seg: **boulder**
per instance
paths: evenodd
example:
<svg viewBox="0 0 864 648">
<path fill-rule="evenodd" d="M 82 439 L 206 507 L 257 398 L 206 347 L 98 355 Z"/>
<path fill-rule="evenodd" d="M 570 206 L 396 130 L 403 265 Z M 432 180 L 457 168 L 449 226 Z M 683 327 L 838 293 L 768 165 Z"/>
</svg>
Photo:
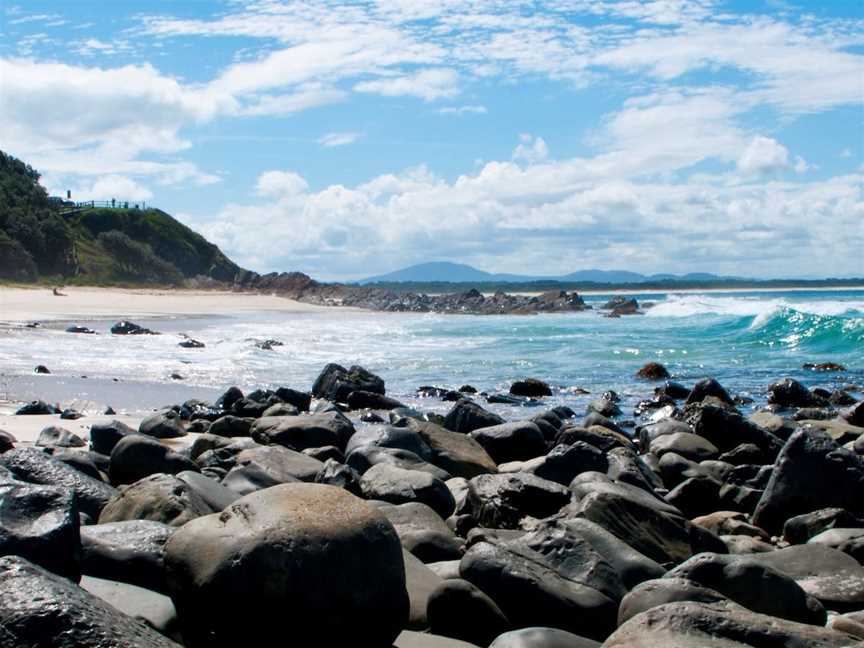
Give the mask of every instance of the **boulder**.
<svg viewBox="0 0 864 648">
<path fill-rule="evenodd" d="M 164 546 L 176 529 L 163 523 L 150 520 L 130 520 L 102 524 L 88 525 L 81 528 L 82 572 L 88 575 L 128 583 L 159 592 L 167 592 L 167 583 L 163 560 Z"/>
<path fill-rule="evenodd" d="M 428 603 L 430 595 L 443 582 L 441 578 L 413 555 L 403 549 L 403 558 L 405 569 L 405 579 L 410 605 L 409 617 L 406 627 L 419 630 L 425 630 L 429 628 L 428 615 Z"/>
<path fill-rule="evenodd" d="M 506 632 L 498 637 L 490 644 L 488 648 L 600 648 L 601 644 L 594 640 L 578 636 L 566 631 L 555 628 L 548 628 L 534 627 Z"/>
<path fill-rule="evenodd" d="M 422 632 L 408 630 L 404 630 L 397 638 L 393 645 L 393 648 L 480 648 L 475 645 L 460 640 Z"/>
<path fill-rule="evenodd" d="M 750 556 L 726 555 L 703 553 L 691 558 L 666 574 L 666 578 L 683 578 L 713 590 L 755 612 L 807 624 L 824 625 L 827 619 L 825 607 L 806 592 L 791 578 L 765 564 L 759 564 Z"/>
<path fill-rule="evenodd" d="M 818 407 L 825 404 L 825 400 L 816 396 L 811 392 L 801 383 L 791 378 L 786 378 L 771 384 L 768 388 L 768 402 L 783 407 Z"/>
<path fill-rule="evenodd" d="M 706 439 L 721 452 L 727 452 L 744 443 L 751 443 L 757 446 L 766 453 L 768 457 L 776 457 L 783 444 L 782 440 L 744 417 L 739 412 L 714 405 L 704 404 L 692 410 L 692 414 L 687 417 L 687 421 L 692 427 L 695 434 Z"/>
<path fill-rule="evenodd" d="M 620 408 L 614 400 L 607 398 L 599 398 L 589 403 L 587 409 L 589 413 L 593 412 L 598 414 L 601 416 L 609 418 L 622 415 L 622 412 Z"/>
<path fill-rule="evenodd" d="M 659 362 L 649 362 L 639 369 L 636 373 L 636 377 L 648 380 L 663 380 L 669 378 L 670 374 L 667 368 Z"/>
<path fill-rule="evenodd" d="M 0 557 L 0 638 L 5 646 L 50 646 L 58 648 L 104 648 L 108 646 L 133 646 L 137 648 L 179 648 L 177 644 L 139 621 L 123 613 L 115 607 L 63 578 L 54 575 L 18 556 Z"/>
<path fill-rule="evenodd" d="M 155 332 L 147 328 L 145 328 L 132 322 L 123 320 L 116 323 L 110 328 L 110 333 L 117 335 L 139 335 L 156 334 Z"/>
<path fill-rule="evenodd" d="M 357 496 L 362 496 L 361 480 L 361 476 L 356 470 L 333 459 L 328 459 L 321 470 L 315 477 L 315 483 L 330 485 L 342 488 Z"/>
<path fill-rule="evenodd" d="M 312 397 L 310 393 L 300 391 L 285 387 L 280 387 L 276 389 L 275 393 L 283 402 L 294 406 L 301 412 L 309 411 Z"/>
<path fill-rule="evenodd" d="M 841 411 L 841 417 L 848 423 L 857 427 L 864 428 L 864 400 L 862 400 Z"/>
<path fill-rule="evenodd" d="M 511 395 L 527 397 L 538 397 L 553 396 L 552 390 L 548 384 L 536 378 L 527 378 L 525 379 L 516 381 L 511 384 L 509 391 Z"/>
<path fill-rule="evenodd" d="M 839 527 L 845 527 L 864 528 L 864 519 L 858 517 L 841 508 L 825 508 L 796 516 L 786 520 L 783 529 L 783 538 L 790 544 L 804 544 L 811 538 L 827 530 Z"/>
<path fill-rule="evenodd" d="M 217 419 L 211 423 L 208 429 L 209 434 L 226 437 L 249 437 L 251 434 L 251 427 L 256 419 L 249 417 L 239 417 L 232 415 L 227 415 Z"/>
<path fill-rule="evenodd" d="M 9 450 L 13 449 L 17 440 L 14 435 L 4 430 L 0 430 L 0 454 L 1 454 Z"/>
<path fill-rule="evenodd" d="M 697 403 L 704 401 L 708 397 L 713 397 L 728 405 L 734 405 L 734 401 L 724 387 L 715 378 L 706 378 L 697 382 L 691 390 L 686 399 L 686 404 Z"/>
<path fill-rule="evenodd" d="M 864 564 L 864 528 L 836 528 L 827 530 L 810 539 L 807 543 L 824 545 L 836 549 L 853 557 L 860 563 Z"/>
<path fill-rule="evenodd" d="M 273 446 L 261 446 L 242 449 L 236 456 L 236 466 L 242 468 L 253 464 L 274 478 L 275 483 L 287 483 L 297 480 L 307 482 L 313 482 L 324 466 L 322 462 L 306 454 L 277 445 Z"/>
<path fill-rule="evenodd" d="M 251 429 L 252 438 L 258 443 L 266 445 L 276 444 L 298 451 L 311 448 L 331 445 L 344 450 L 348 441 L 355 431 L 354 427 L 344 415 L 338 412 L 325 412 L 327 413 L 306 414 L 297 416 L 265 417 L 256 420 Z"/>
<path fill-rule="evenodd" d="M 409 470 L 386 464 L 376 464 L 363 474 L 360 485 L 364 496 L 369 499 L 377 499 L 393 504 L 402 504 L 410 502 L 419 502 L 427 505 L 443 518 L 449 517 L 455 511 L 455 500 L 444 482 L 425 472 Z"/>
<path fill-rule="evenodd" d="M 479 443 L 468 435 L 454 432 L 434 423 L 422 421 L 410 420 L 407 424 L 409 429 L 415 431 L 424 444 L 430 449 L 430 456 L 429 460 L 442 468 L 455 477 L 461 477 L 469 479 L 478 475 L 498 472 L 496 463 Z"/>
<path fill-rule="evenodd" d="M 185 471 L 199 472 L 199 468 L 192 460 L 172 450 L 167 446 L 152 438 L 141 435 L 130 435 L 120 440 L 115 446 L 110 457 L 109 476 L 113 485 L 130 484 L 155 473 L 161 473 L 173 475 Z"/>
<path fill-rule="evenodd" d="M 828 507 L 844 508 L 854 515 L 864 515 L 864 460 L 854 453 L 839 446 L 824 432 L 803 429 L 794 433 L 785 444 L 776 461 L 771 477 L 754 513 L 753 523 L 771 533 L 780 534 L 785 521 L 795 516 Z"/>
<path fill-rule="evenodd" d="M 349 393 L 347 399 L 347 404 L 350 409 L 354 410 L 365 409 L 392 410 L 406 406 L 399 401 L 382 394 L 360 390 L 356 390 Z"/>
<path fill-rule="evenodd" d="M 589 638 L 604 638 L 614 629 L 617 615 L 617 603 L 626 591 L 616 573 L 584 540 L 567 532 L 563 526 L 547 526 L 514 540 L 493 542 L 483 541 L 470 546 L 460 564 L 460 571 L 463 577 L 491 597 L 515 627 L 544 626 L 560 628 Z"/>
<path fill-rule="evenodd" d="M 744 535 L 754 537 L 766 541 L 770 540 L 768 534 L 763 530 L 749 523 L 744 513 L 733 511 L 717 511 L 692 519 L 692 522 L 718 535 Z"/>
<path fill-rule="evenodd" d="M 81 574 L 81 545 L 79 533 L 79 517 L 74 492 L 67 488 L 29 484 L 10 479 L 0 480 L 0 555 L 18 555 L 48 570 L 77 582 Z"/>
<path fill-rule="evenodd" d="M 570 424 L 565 424 L 558 430 L 553 438 L 555 445 L 570 445 L 580 440 L 606 452 L 618 447 L 627 448 L 633 448 L 634 444 L 627 436 L 603 426 L 595 425 L 588 428 Z"/>
<path fill-rule="evenodd" d="M 346 403 L 350 393 L 356 391 L 362 391 L 385 395 L 385 384 L 383 379 L 361 367 L 354 365 L 349 370 L 337 364 L 327 364 L 315 381 L 312 388 L 312 395 L 318 398 L 322 398 L 335 402 Z"/>
<path fill-rule="evenodd" d="M 136 434 L 136 431 L 121 421 L 114 420 L 109 423 L 103 424 L 93 424 L 90 429 L 89 435 L 90 443 L 90 449 L 95 452 L 105 455 L 110 455 L 115 445 L 123 438 L 129 435 Z"/>
<path fill-rule="evenodd" d="M 701 436 L 687 432 L 676 432 L 678 433 L 665 434 L 654 439 L 650 445 L 650 451 L 657 456 L 661 457 L 668 452 L 674 452 L 679 455 L 696 462 L 717 457 L 719 453 L 718 448 L 705 438 Z"/>
<path fill-rule="evenodd" d="M 94 519 L 98 517 L 102 508 L 118 493 L 113 487 L 89 476 L 35 448 L 16 448 L 0 455 L 0 466 L 7 468 L 16 478 L 29 483 L 56 486 L 69 489 L 74 492 L 78 510 Z"/>
<path fill-rule="evenodd" d="M 469 480 L 466 504 L 467 509 L 481 525 L 492 528 L 513 529 L 518 528 L 520 520 L 526 516 L 544 518 L 559 512 L 570 500 L 571 495 L 569 489 L 557 483 L 549 481 L 527 473 L 517 473 L 480 475 Z"/>
<path fill-rule="evenodd" d="M 178 628 L 179 621 L 172 600 L 166 595 L 131 584 L 110 579 L 85 576 L 81 580 L 81 588 L 129 616 L 144 623 L 161 634 L 175 640 L 180 638 Z"/>
<path fill-rule="evenodd" d="M 103 509 L 98 519 L 100 524 L 136 519 L 151 520 L 178 527 L 200 516 L 211 514 L 213 510 L 196 491 L 175 476 L 162 474 L 153 474 L 130 485 L 122 487 L 117 494 Z"/>
<path fill-rule="evenodd" d="M 652 493 L 657 489 L 664 489 L 664 484 L 656 472 L 646 463 L 646 459 L 655 455 L 637 455 L 635 451 L 628 447 L 617 447 L 607 452 L 606 457 L 608 464 L 606 474 L 613 481 L 632 485 Z"/>
<path fill-rule="evenodd" d="M 498 415 L 484 409 L 474 402 L 467 399 L 462 399 L 456 403 L 446 416 L 442 426 L 455 432 L 468 433 L 480 428 L 498 425 L 505 423 L 504 419 Z"/>
<path fill-rule="evenodd" d="M 396 448 L 380 447 L 370 445 L 357 447 L 349 453 L 346 459 L 346 463 L 361 475 L 374 465 L 381 464 L 391 465 L 408 470 L 415 470 L 427 473 L 443 481 L 450 479 L 451 475 L 446 471 L 432 464 L 425 461 L 411 451 Z"/>
<path fill-rule="evenodd" d="M 526 460 L 546 454 L 547 449 L 543 434 L 536 423 L 528 421 L 519 421 L 479 428 L 470 432 L 470 436 L 479 443 L 496 463 Z"/>
<path fill-rule="evenodd" d="M 214 511 L 221 511 L 239 498 L 238 494 L 223 485 L 215 479 L 202 474 L 196 471 L 184 471 L 177 474 L 176 477 L 199 495 L 210 508 Z"/>
<path fill-rule="evenodd" d="M 642 583 L 635 587 L 623 598 L 619 607 L 618 620 L 619 626 L 640 613 L 667 603 L 688 601 L 706 603 L 715 603 L 727 601 L 727 597 L 714 590 L 700 584 L 687 578 L 670 577 L 652 579 Z"/>
<path fill-rule="evenodd" d="M 602 451 L 587 443 L 578 441 L 570 445 L 559 445 L 554 448 L 533 467 L 530 471 L 538 477 L 565 485 L 569 485 L 573 478 L 582 473 L 591 471 L 604 472 L 608 469 L 608 462 Z"/>
<path fill-rule="evenodd" d="M 66 429 L 58 426 L 50 426 L 41 430 L 35 445 L 42 447 L 55 447 L 60 448 L 83 447 L 87 444 L 77 435 Z"/>
<path fill-rule="evenodd" d="M 472 584 L 461 579 L 443 581 L 429 596 L 427 614 L 431 632 L 435 634 L 464 640 L 480 646 L 486 646 L 497 637 L 512 626 L 494 601 Z"/>
<path fill-rule="evenodd" d="M 354 645 L 360 636 L 366 646 L 390 646 L 408 619 L 409 607 L 402 550 L 396 533 L 385 517 L 372 506 L 338 488 L 313 484 L 285 484 L 247 495 L 220 514 L 194 520 L 177 531 L 166 545 L 165 560 L 169 573 L 173 600 L 180 616 L 186 647 L 244 645 L 249 639 L 250 626 L 258 637 L 280 637 L 288 630 L 293 643 L 310 646 L 319 643 L 324 631 L 328 645 Z"/>
<path fill-rule="evenodd" d="M 709 477 L 698 476 L 686 479 L 666 494 L 664 500 L 682 512 L 685 517 L 691 518 L 707 514 L 717 510 L 720 504 L 720 492 L 723 485 L 716 480 Z"/>
<path fill-rule="evenodd" d="M 56 407 L 40 400 L 35 400 L 23 405 L 15 411 L 15 415 L 51 415 L 60 413 L 60 410 Z"/>
<path fill-rule="evenodd" d="M 182 424 L 180 414 L 174 410 L 166 410 L 161 412 L 157 412 L 147 417 L 140 422 L 138 433 L 160 439 L 168 439 L 181 437 L 187 434 Z"/>
<path fill-rule="evenodd" d="M 855 640 L 849 635 L 822 627 L 794 622 L 754 612 L 732 602 L 700 602 L 680 601 L 657 606 L 633 617 L 618 628 L 603 644 L 604 648 L 704 648 L 709 646 L 720 648 L 766 648 L 774 646 L 820 648 L 849 648 Z"/>
<path fill-rule="evenodd" d="M 413 502 L 397 505 L 382 502 L 375 504 L 394 527 L 404 548 L 424 563 L 454 560 L 461 559 L 463 544 L 437 513 L 427 505 L 419 502 Z"/>
</svg>

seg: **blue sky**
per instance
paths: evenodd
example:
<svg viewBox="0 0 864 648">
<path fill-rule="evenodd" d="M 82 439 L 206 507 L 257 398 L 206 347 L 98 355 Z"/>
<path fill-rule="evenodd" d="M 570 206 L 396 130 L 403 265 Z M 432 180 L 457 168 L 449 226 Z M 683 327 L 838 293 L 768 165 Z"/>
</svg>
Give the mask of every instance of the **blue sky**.
<svg viewBox="0 0 864 648">
<path fill-rule="evenodd" d="M 78 199 L 148 200 L 205 234 L 240 264 L 259 271 L 301 270 L 323 279 L 358 278 L 433 259 L 466 262 L 490 271 L 551 274 L 591 268 L 660 272 L 702 271 L 763 277 L 864 275 L 864 124 L 864 10 L 858 1 L 817 2 L 689 0 L 550 0 L 542 3 L 513 0 L 386 0 L 345 3 L 313 0 L 173 1 L 29 1 L 0 8 L 0 147 L 43 171 L 43 183 L 55 193 L 70 189 Z"/>
</svg>

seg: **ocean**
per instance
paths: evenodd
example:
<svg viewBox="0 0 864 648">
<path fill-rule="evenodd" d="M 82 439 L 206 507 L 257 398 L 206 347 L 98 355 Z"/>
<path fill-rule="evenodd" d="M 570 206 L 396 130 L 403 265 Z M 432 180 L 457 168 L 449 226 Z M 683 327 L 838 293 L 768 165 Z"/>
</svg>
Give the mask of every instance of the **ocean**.
<svg viewBox="0 0 864 648">
<path fill-rule="evenodd" d="M 325 363 L 360 364 L 385 379 L 388 395 L 425 410 L 446 412 L 452 404 L 415 397 L 416 387 L 427 385 L 456 388 L 467 383 L 485 392 L 506 392 L 512 380 L 535 376 L 552 384 L 556 394 L 546 404 L 568 404 L 580 413 L 588 402 L 609 388 L 619 393 L 626 416 L 640 399 L 651 397 L 654 385 L 633 376 L 648 361 L 659 361 L 668 367 L 675 381 L 688 385 L 705 376 L 715 376 L 731 393 L 755 399 L 750 409 L 763 405 L 766 385 L 785 376 L 829 388 L 864 382 L 864 290 L 827 290 L 819 291 L 745 291 L 635 294 L 641 303 L 654 303 L 641 315 L 609 319 L 596 312 L 526 316 L 473 316 L 332 311 L 308 313 L 254 312 L 236 316 L 141 319 L 136 322 L 162 332 L 160 336 L 117 336 L 107 333 L 113 321 L 54 321 L 36 329 L 14 326 L 0 331 L 0 399 L 27 400 L 38 398 L 99 412 L 106 404 L 133 414 L 192 398 L 214 399 L 231 384 L 245 389 L 286 386 L 307 391 Z M 802 369 L 804 362 L 840 362 L 848 371 L 825 374 Z M 522 406 L 488 406 L 510 420 L 532 415 Z M 72 323 L 96 328 L 98 335 L 78 335 L 62 331 Z M 203 349 L 180 348 L 181 333 L 206 343 Z M 612 295 L 590 294 L 583 297 L 596 308 Z M 275 339 L 283 344 L 264 351 L 255 342 Z M 50 367 L 50 376 L 32 373 L 39 363 Z M 592 393 L 574 394 L 576 386 Z"/>
</svg>

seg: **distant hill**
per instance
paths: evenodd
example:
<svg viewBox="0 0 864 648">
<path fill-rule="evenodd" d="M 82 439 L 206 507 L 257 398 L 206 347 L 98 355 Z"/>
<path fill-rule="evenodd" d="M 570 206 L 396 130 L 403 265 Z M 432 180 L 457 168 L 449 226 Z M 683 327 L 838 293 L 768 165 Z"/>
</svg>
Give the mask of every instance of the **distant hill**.
<svg viewBox="0 0 864 648">
<path fill-rule="evenodd" d="M 39 173 L 27 164 L 0 151 L 0 279 L 20 281 L 61 281 L 71 283 L 181 284 L 191 279 L 203 277 L 222 282 L 231 282 L 242 269 L 225 256 L 219 248 L 163 211 L 156 209 L 73 208 L 67 203 L 50 198 L 39 182 Z"/>
<path fill-rule="evenodd" d="M 430 262 L 411 266 L 386 274 L 371 277 L 355 282 L 360 284 L 413 282 L 418 283 L 434 282 L 467 283 L 508 283 L 553 282 L 571 283 L 578 282 L 620 284 L 630 284 L 646 282 L 675 280 L 709 282 L 731 279 L 730 277 L 722 277 L 708 273 L 691 273 L 684 275 L 661 274 L 649 275 L 622 270 L 601 270 L 593 269 L 583 270 L 560 276 L 536 276 L 486 272 L 465 264 L 446 262 Z"/>
</svg>

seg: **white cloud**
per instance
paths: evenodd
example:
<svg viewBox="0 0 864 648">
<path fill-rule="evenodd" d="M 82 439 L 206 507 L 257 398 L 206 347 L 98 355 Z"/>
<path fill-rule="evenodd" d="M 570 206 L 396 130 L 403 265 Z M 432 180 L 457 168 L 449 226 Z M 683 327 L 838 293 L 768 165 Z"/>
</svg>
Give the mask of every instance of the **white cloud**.
<svg viewBox="0 0 864 648">
<path fill-rule="evenodd" d="M 453 97 L 459 92 L 458 86 L 459 76 L 457 72 L 451 69 L 439 68 L 422 70 L 414 74 L 361 82 L 354 85 L 354 90 L 359 92 L 380 94 L 386 96 L 415 96 L 427 101 L 432 101 L 437 99 Z"/>
<path fill-rule="evenodd" d="M 361 134 L 356 132 L 332 132 L 324 135 L 317 140 L 319 144 L 327 148 L 337 147 L 352 144 L 360 138 Z"/>
<path fill-rule="evenodd" d="M 133 179 L 123 175 L 109 175 L 96 178 L 91 184 L 80 185 L 72 189 L 72 200 L 79 201 L 95 200 L 100 201 L 115 199 L 122 202 L 143 201 L 150 200 L 153 196 L 153 192 Z M 65 191 L 55 193 L 65 196 Z"/>
<path fill-rule="evenodd" d="M 460 106 L 455 106 L 445 107 L 438 110 L 439 114 L 461 116 L 468 114 L 485 114 L 488 112 L 486 107 L 482 105 L 464 105 Z"/>
<path fill-rule="evenodd" d="M 755 136 L 737 161 L 737 168 L 744 173 L 754 175 L 776 173 L 790 169 L 789 153 L 788 149 L 774 139 L 762 136 Z M 805 163 L 802 171 L 807 169 Z"/>
<path fill-rule="evenodd" d="M 275 170 L 266 172 L 259 176 L 256 186 L 256 193 L 260 196 L 281 198 L 297 196 L 306 192 L 308 188 L 308 183 L 297 173 L 290 171 L 283 171 Z"/>
<path fill-rule="evenodd" d="M 514 150 L 512 156 L 513 160 L 529 163 L 529 164 L 541 162 L 547 159 L 549 153 L 547 144 L 540 136 L 536 137 L 530 134 L 520 134 L 520 142 Z"/>
</svg>

